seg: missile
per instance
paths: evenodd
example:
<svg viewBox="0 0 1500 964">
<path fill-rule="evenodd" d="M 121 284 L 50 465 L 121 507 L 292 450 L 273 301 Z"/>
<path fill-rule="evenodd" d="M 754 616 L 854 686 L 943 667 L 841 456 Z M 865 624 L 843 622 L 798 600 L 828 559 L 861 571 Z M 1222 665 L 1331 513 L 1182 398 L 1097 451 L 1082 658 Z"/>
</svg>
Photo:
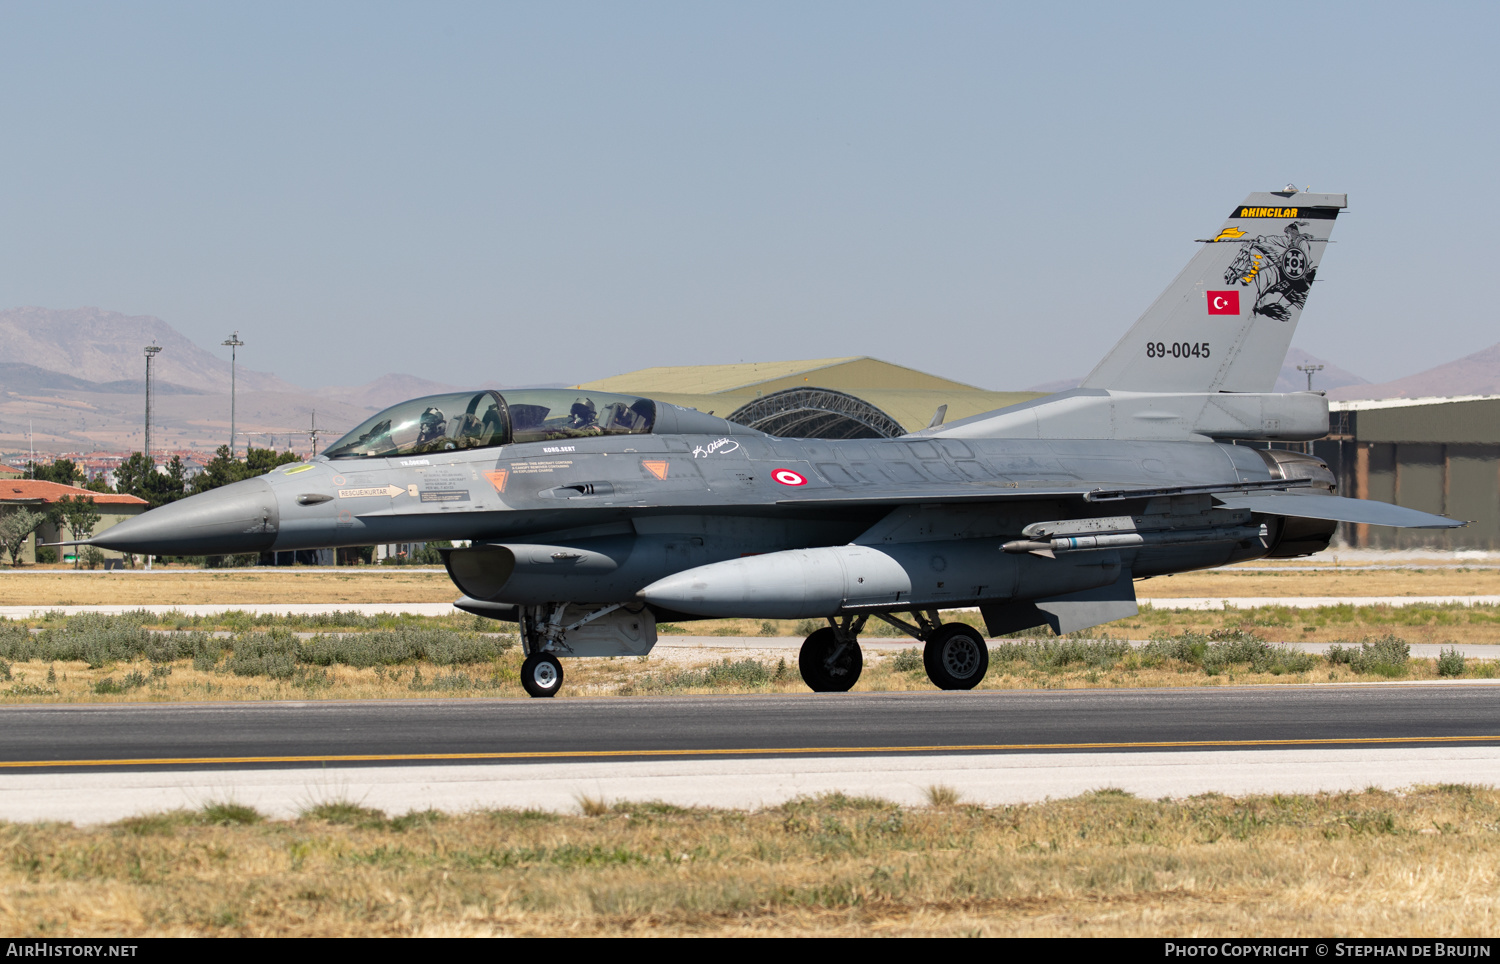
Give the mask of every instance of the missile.
<svg viewBox="0 0 1500 964">
<path fill-rule="evenodd" d="M 1084 550 L 1113 549 L 1202 543 L 1235 542 L 1267 537 L 1266 525 L 1250 525 L 1177 530 L 1119 532 L 1074 536 L 1058 536 L 1050 538 L 1031 538 L 1006 542 L 1001 547 L 1006 553 L 1033 553 L 1043 555 Z"/>
</svg>

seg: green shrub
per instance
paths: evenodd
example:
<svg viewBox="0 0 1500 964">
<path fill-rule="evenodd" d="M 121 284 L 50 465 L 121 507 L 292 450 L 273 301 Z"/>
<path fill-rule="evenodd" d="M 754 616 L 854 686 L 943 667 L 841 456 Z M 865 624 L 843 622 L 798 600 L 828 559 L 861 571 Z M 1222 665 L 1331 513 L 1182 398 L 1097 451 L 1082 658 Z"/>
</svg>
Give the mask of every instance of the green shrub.
<svg viewBox="0 0 1500 964">
<path fill-rule="evenodd" d="M 752 659 L 733 661 L 725 658 L 721 662 L 699 670 L 677 670 L 656 674 L 649 674 L 631 682 L 620 690 L 623 695 L 672 692 L 687 689 L 750 688 L 767 685 L 774 679 L 782 679 L 787 671 L 783 660 L 778 667 L 773 668 Z"/>
<path fill-rule="evenodd" d="M 865 634 L 872 637 L 881 638 L 897 638 L 909 636 L 908 632 L 883 620 L 873 619 L 867 624 Z"/>
<path fill-rule="evenodd" d="M 925 666 L 922 652 L 914 647 L 899 651 L 892 657 L 890 664 L 893 671 L 900 672 L 908 672 L 925 671 Z"/>
<path fill-rule="evenodd" d="M 1451 677 L 1461 676 L 1465 668 L 1465 657 L 1453 647 L 1449 647 L 1442 650 L 1437 661 L 1437 671 L 1440 676 Z"/>
<path fill-rule="evenodd" d="M 105 695 L 114 695 L 123 694 L 146 685 L 147 679 L 140 671 L 132 671 L 119 682 L 112 676 L 96 681 L 92 687 L 94 694 Z"/>
<path fill-rule="evenodd" d="M 261 822 L 264 818 L 260 813 L 250 806 L 229 802 L 220 802 L 207 804 L 198 812 L 201 822 L 214 825 L 248 825 Z"/>
<path fill-rule="evenodd" d="M 999 662 L 1023 662 L 1040 669 L 1062 669 L 1074 664 L 1095 668 L 1111 667 L 1131 653 L 1129 642 L 1106 639 L 1094 640 L 1069 637 L 1057 637 L 1045 639 L 1004 639 L 992 645 L 990 650 L 991 660 Z"/>
<path fill-rule="evenodd" d="M 1251 672 L 1277 674 L 1308 672 L 1318 663 L 1316 657 L 1286 645 L 1269 643 L 1255 633 L 1240 629 L 1223 629 L 1204 634 L 1186 633 L 1175 636 L 1156 635 L 1141 651 L 1143 663 L 1150 666 L 1171 660 L 1198 666 L 1208 675 L 1215 676 L 1235 666 L 1246 666 Z"/>
<path fill-rule="evenodd" d="M 1362 641 L 1356 649 L 1353 644 L 1346 646 L 1338 644 L 1331 645 L 1325 654 L 1330 663 L 1348 665 L 1355 673 L 1378 675 L 1389 677 L 1405 675 L 1409 660 L 1409 644 L 1398 637 L 1389 634 L 1378 639 Z"/>
</svg>

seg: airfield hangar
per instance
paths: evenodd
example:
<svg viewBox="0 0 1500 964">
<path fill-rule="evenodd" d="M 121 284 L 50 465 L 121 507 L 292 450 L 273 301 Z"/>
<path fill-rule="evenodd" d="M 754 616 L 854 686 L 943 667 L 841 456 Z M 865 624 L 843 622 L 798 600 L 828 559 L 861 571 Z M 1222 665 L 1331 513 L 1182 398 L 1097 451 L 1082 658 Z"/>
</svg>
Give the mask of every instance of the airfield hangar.
<svg viewBox="0 0 1500 964">
<path fill-rule="evenodd" d="M 1500 549 L 1500 395 L 1332 402 L 1330 435 L 1314 443 L 1276 443 L 1273 447 L 1309 450 L 1325 460 L 1340 480 L 1340 494 L 1378 500 L 1470 521 L 1468 528 L 1442 531 L 1342 525 L 1339 540 L 1350 547 L 1380 549 Z M 1042 396 L 1039 392 L 993 392 L 870 357 L 848 357 L 812 360 L 650 368 L 582 384 L 577 388 L 643 395 L 714 414 L 778 436 L 841 439 L 893 437 L 929 426 L 941 406 L 947 422 Z"/>
</svg>

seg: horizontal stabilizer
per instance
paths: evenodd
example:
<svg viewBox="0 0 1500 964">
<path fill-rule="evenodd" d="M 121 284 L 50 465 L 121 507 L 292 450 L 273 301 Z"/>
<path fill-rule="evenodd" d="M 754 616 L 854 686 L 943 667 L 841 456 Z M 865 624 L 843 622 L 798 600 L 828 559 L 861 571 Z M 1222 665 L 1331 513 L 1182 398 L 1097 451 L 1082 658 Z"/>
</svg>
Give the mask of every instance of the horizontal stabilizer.
<svg viewBox="0 0 1500 964">
<path fill-rule="evenodd" d="M 1225 495 L 1216 497 L 1224 509 L 1248 510 L 1256 513 L 1331 521 L 1408 528 L 1453 528 L 1465 526 L 1466 522 L 1382 502 L 1324 495 L 1289 493 L 1282 494 Z"/>
</svg>

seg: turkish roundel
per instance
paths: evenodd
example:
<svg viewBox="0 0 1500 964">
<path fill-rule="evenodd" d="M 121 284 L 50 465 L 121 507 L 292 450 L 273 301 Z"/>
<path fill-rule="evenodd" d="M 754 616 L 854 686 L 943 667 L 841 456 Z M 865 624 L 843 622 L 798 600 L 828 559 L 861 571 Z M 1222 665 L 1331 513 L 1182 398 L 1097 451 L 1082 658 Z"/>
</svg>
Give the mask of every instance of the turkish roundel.
<svg viewBox="0 0 1500 964">
<path fill-rule="evenodd" d="M 1209 290 L 1206 294 L 1209 315 L 1240 315 L 1239 291 L 1235 290 L 1221 291 L 1215 291 Z"/>
<path fill-rule="evenodd" d="M 800 486 L 806 484 L 806 479 L 800 474 L 794 471 L 785 468 L 775 470 L 772 474 L 773 478 L 780 484 L 791 486 Z"/>
</svg>

